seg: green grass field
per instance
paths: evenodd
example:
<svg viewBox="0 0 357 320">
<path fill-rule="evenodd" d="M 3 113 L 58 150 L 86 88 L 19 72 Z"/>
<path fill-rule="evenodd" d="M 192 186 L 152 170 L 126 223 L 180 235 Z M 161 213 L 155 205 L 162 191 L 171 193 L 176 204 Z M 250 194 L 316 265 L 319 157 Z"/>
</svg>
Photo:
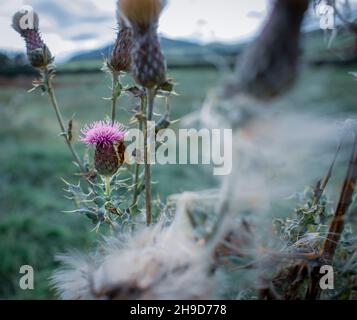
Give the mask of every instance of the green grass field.
<svg viewBox="0 0 357 320">
<path fill-rule="evenodd" d="M 58 135 L 58 125 L 47 96 L 43 96 L 38 92 L 29 94 L 25 91 L 30 88 L 30 83 L 23 85 L 2 86 L 0 90 L 0 298 L 30 299 L 55 298 L 49 287 L 48 278 L 56 265 L 54 261 L 54 254 L 73 248 L 89 249 L 101 235 L 89 231 L 93 228 L 87 218 L 61 212 L 73 208 L 72 203 L 64 198 L 62 177 L 74 182 L 73 172 L 74 168 L 69 154 L 62 140 Z M 324 116 L 328 114 L 338 117 L 346 113 L 354 113 L 356 109 L 355 93 L 357 84 L 347 72 L 357 70 L 357 68 L 327 68 L 304 71 L 301 79 L 294 90 L 278 103 L 283 108 L 314 110 Z M 110 80 L 105 74 L 59 75 L 56 80 L 57 95 L 67 119 L 75 114 L 76 134 L 85 122 L 103 119 L 110 110 L 109 102 L 102 98 L 110 95 Z M 198 109 L 209 88 L 219 83 L 222 75 L 212 70 L 179 70 L 170 73 L 177 83 L 176 91 L 181 95 L 172 99 L 173 119 L 181 117 L 194 110 Z M 154 180 L 158 181 L 153 190 L 164 198 L 170 194 L 187 190 L 200 190 L 214 185 L 218 182 L 202 168 L 195 166 L 167 166 L 154 169 Z M 31 264 L 35 270 L 35 289 L 31 291 L 20 290 L 18 283 L 20 276 L 19 271 L 20 265 Z M 120 102 L 119 119 L 125 123 L 129 117 L 129 112 L 135 105 L 137 101 L 124 98 Z M 76 144 L 81 150 L 81 143 Z"/>
</svg>

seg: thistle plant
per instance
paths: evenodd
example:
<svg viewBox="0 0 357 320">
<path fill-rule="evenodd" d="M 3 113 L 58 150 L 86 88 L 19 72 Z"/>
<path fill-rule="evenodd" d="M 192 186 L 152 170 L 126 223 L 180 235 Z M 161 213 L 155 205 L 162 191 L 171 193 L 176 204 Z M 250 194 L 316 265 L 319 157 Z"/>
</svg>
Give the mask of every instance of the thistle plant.
<svg viewBox="0 0 357 320">
<path fill-rule="evenodd" d="M 159 17 L 166 3 L 166 0 L 136 0 L 132 1 L 128 0 L 119 0 L 119 6 L 125 18 L 129 21 L 132 28 L 134 41 L 132 55 L 132 73 L 137 83 L 149 90 L 156 88 L 166 81 L 166 66 L 164 57 L 161 48 L 157 32 Z"/>
<path fill-rule="evenodd" d="M 120 15 L 117 11 L 117 22 L 118 26 L 117 37 L 109 59 L 107 60 L 108 66 L 112 71 L 119 74 L 122 72 L 131 72 L 131 53 L 133 42 L 133 33 L 131 28 L 127 24 L 124 19 Z"/>
<path fill-rule="evenodd" d="M 110 99 L 112 103 L 111 108 L 111 119 L 113 123 L 116 119 L 116 107 L 117 101 L 120 96 L 122 92 L 122 85 L 120 81 L 121 75 L 127 73 L 131 71 L 131 60 L 132 62 L 131 54 L 133 43 L 133 33 L 131 28 L 127 24 L 121 15 L 117 7 L 116 15 L 118 31 L 116 40 L 110 56 L 105 62 L 104 70 L 108 71 L 111 75 L 112 81 L 112 96 Z"/>
<path fill-rule="evenodd" d="M 308 299 L 329 298 L 337 299 L 345 297 L 351 298 L 354 294 L 356 270 L 350 267 L 356 264 L 356 240 L 352 234 L 352 227 L 348 222 L 339 232 L 330 232 L 335 223 L 334 212 L 331 202 L 324 193 L 318 201 L 316 201 L 316 189 L 309 187 L 304 191 L 301 205 L 296 208 L 293 215 L 285 219 L 275 219 L 275 225 L 277 233 L 286 244 L 281 252 L 290 255 L 290 259 L 284 259 L 273 277 L 272 282 L 278 297 L 286 299 Z M 320 270 L 322 265 L 332 265 L 334 269 L 334 278 L 335 288 L 326 292 L 322 292 L 319 283 L 321 277 Z M 327 244 L 337 246 L 333 254 Z M 339 241 L 331 241 L 330 237 L 339 237 Z"/>
<path fill-rule="evenodd" d="M 39 18 L 36 12 L 32 12 L 21 10 L 16 13 L 13 17 L 12 26 L 14 30 L 18 32 L 24 40 L 26 45 L 27 55 L 30 62 L 32 66 L 36 68 L 45 69 L 53 62 L 53 58 L 49 49 L 44 42 L 41 37 L 39 29 Z M 27 26 L 22 26 L 21 23 L 24 16 L 30 14 L 32 18 L 31 24 Z"/>
<path fill-rule="evenodd" d="M 36 12 L 21 11 L 16 12 L 13 17 L 13 21 L 12 25 L 15 31 L 16 31 L 22 36 L 26 43 L 27 55 L 31 65 L 39 70 L 41 76 L 39 81 L 34 81 L 34 87 L 31 91 L 39 88 L 44 92 L 46 92 L 49 96 L 53 107 L 61 130 L 60 135 L 64 137 L 66 143 L 72 155 L 75 162 L 84 176 L 88 172 L 84 167 L 73 145 L 71 126 L 71 121 L 66 129 L 65 123 L 56 98 L 52 82 L 55 75 L 54 57 L 51 55 L 50 51 L 42 39 L 39 30 L 39 18 Z M 23 29 L 21 25 L 21 20 L 26 14 L 31 14 L 33 17 L 33 26 Z"/>
<path fill-rule="evenodd" d="M 125 136 L 125 131 L 119 123 L 115 122 L 112 124 L 108 122 L 99 121 L 94 123 L 93 124 L 82 129 L 83 136 L 81 140 L 90 145 L 95 145 L 94 167 L 101 176 L 104 177 L 107 196 L 110 196 L 110 178 L 118 171 L 119 167 L 123 164 L 125 156 L 125 146 L 123 141 Z"/>
<path fill-rule="evenodd" d="M 149 150 L 148 137 L 148 122 L 152 121 L 153 115 L 154 102 L 157 91 L 162 84 L 166 82 L 166 66 L 164 57 L 162 53 L 157 32 L 159 17 L 166 3 L 164 0 L 119 0 L 118 4 L 121 11 L 132 27 L 133 33 L 132 66 L 132 74 L 137 83 L 146 89 L 146 100 L 147 104 L 144 131 L 144 151 L 145 173 L 146 214 L 146 221 L 148 225 L 152 222 L 151 193 L 151 167 L 148 157 Z"/>
<path fill-rule="evenodd" d="M 165 4 L 160 1 L 147 0 L 135 2 L 118 1 L 116 14 L 118 31 L 111 54 L 105 61 L 103 70 L 111 75 L 112 81 L 111 111 L 109 119 L 94 122 L 83 127 L 81 131 L 82 135 L 79 140 L 87 146 L 86 154 L 82 157 L 77 153 L 74 143 L 75 139 L 73 131 L 74 119 L 70 119 L 66 124 L 59 104 L 56 98 L 53 82 L 56 71 L 55 60 L 42 38 L 39 29 L 39 18 L 36 12 L 30 11 L 34 18 L 32 26 L 22 28 L 22 20 L 29 11 L 18 11 L 13 18 L 13 27 L 25 40 L 28 58 L 32 66 L 39 71 L 40 77 L 29 92 L 39 89 L 48 94 L 61 130 L 60 134 L 64 139 L 73 157 L 75 163 L 81 172 L 80 176 L 88 183 L 85 189 L 79 180 L 78 184 L 73 184 L 63 179 L 66 185 L 67 197 L 75 202 L 77 208 L 69 212 L 84 214 L 90 218 L 95 225 L 95 231 L 105 222 L 115 229 L 127 226 L 132 226 L 142 222 L 141 213 L 145 212 L 147 226 L 153 221 L 152 206 L 163 207 L 159 200 L 153 201 L 151 195 L 151 172 L 148 160 L 148 121 L 152 120 L 153 113 L 154 99 L 158 92 L 165 93 L 167 100 L 173 89 L 172 85 L 166 82 L 166 68 L 164 58 L 160 48 L 157 32 L 158 18 Z M 116 110 L 118 98 L 124 93 L 129 94 L 140 101 L 140 105 L 135 111 L 129 125 L 137 124 L 140 131 L 144 129 L 145 139 L 144 146 L 145 170 L 144 180 L 141 173 L 139 161 L 135 164 L 134 174 L 126 163 L 126 148 L 124 140 L 126 132 L 123 125 L 116 120 L 117 116 Z M 138 85 L 133 87 L 124 87 L 120 81 L 121 75 L 132 74 Z M 159 122 L 157 130 L 167 128 L 170 124 L 168 106 L 165 114 Z M 140 194 L 145 190 L 146 195 L 145 200 L 145 210 L 141 209 Z M 137 147 L 135 159 L 140 160 L 140 151 Z M 141 5 L 149 10 L 143 13 Z M 94 146 L 94 153 L 89 146 Z"/>
</svg>

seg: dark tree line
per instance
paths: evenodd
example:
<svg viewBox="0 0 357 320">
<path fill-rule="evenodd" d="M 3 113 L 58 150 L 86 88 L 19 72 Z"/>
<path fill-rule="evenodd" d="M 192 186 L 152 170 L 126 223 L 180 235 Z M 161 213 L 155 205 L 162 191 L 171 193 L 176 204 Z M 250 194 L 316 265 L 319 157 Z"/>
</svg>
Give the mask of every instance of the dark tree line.
<svg viewBox="0 0 357 320">
<path fill-rule="evenodd" d="M 36 71 L 28 64 L 27 59 L 25 55 L 21 53 L 13 55 L 6 54 L 5 52 L 0 52 L 0 76 L 5 76 L 9 77 L 19 75 L 32 75 L 36 74 Z"/>
</svg>

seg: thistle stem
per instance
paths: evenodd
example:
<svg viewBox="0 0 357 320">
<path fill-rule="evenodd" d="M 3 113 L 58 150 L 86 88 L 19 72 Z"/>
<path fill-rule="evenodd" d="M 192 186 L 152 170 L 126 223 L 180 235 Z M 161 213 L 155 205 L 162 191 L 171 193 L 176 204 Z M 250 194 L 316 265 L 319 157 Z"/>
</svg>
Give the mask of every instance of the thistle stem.
<svg viewBox="0 0 357 320">
<path fill-rule="evenodd" d="M 147 115 L 147 121 L 151 121 L 153 116 L 154 101 L 156 94 L 156 90 L 154 89 L 147 89 L 147 102 L 148 106 Z"/>
<path fill-rule="evenodd" d="M 119 76 L 117 72 L 113 71 L 112 74 L 112 97 L 111 102 L 112 100 L 111 111 L 111 118 L 113 125 L 116 118 L 116 106 L 118 98 L 117 88 L 120 83 L 120 81 Z"/>
<path fill-rule="evenodd" d="M 134 186 L 133 201 L 132 205 L 135 205 L 137 202 L 139 194 L 139 190 L 138 186 L 139 182 L 140 164 L 136 160 L 135 171 Z M 140 113 L 138 121 L 139 123 L 139 131 L 142 132 L 143 128 L 143 118 L 145 106 L 145 102 L 146 102 L 145 96 L 143 96 L 139 99 L 141 99 Z M 140 140 L 139 146 L 141 145 L 141 141 Z"/>
<path fill-rule="evenodd" d="M 144 153 L 145 173 L 145 191 L 146 211 L 146 219 L 147 225 L 151 224 L 152 213 L 151 206 L 151 168 L 149 163 L 148 162 L 148 146 L 147 142 L 148 136 L 148 122 L 146 119 L 145 123 L 144 134 Z"/>
<path fill-rule="evenodd" d="M 47 91 L 51 101 L 51 103 L 54 109 L 57 119 L 61 129 L 62 136 L 63 136 L 68 147 L 72 155 L 74 160 L 84 175 L 87 171 L 84 167 L 74 147 L 67 134 L 62 115 L 56 98 L 51 78 L 50 72 L 48 68 L 47 67 L 44 71 L 44 77 L 45 83 L 47 87 Z"/>
<path fill-rule="evenodd" d="M 156 93 L 156 89 L 146 89 L 147 97 L 147 115 L 145 123 L 144 138 L 144 152 L 145 174 L 145 184 L 146 206 L 146 219 L 147 225 L 151 225 L 152 215 L 152 203 L 151 197 L 152 199 L 151 190 L 151 166 L 148 160 L 148 122 L 152 120 L 153 114 L 154 101 Z"/>
<path fill-rule="evenodd" d="M 136 163 L 135 170 L 134 187 L 133 200 L 132 205 L 135 205 L 137 203 L 138 197 L 138 187 L 140 168 L 140 164 Z"/>
<path fill-rule="evenodd" d="M 105 193 L 107 197 L 110 197 L 110 190 L 111 192 L 110 183 L 110 176 L 106 176 L 104 177 L 105 187 Z"/>
</svg>

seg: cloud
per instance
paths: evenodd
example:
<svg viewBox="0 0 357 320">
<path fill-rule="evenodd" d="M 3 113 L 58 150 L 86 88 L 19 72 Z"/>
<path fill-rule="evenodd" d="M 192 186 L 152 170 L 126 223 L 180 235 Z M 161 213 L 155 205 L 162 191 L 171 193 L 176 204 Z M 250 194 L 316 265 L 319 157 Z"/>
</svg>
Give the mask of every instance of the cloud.
<svg viewBox="0 0 357 320">
<path fill-rule="evenodd" d="M 26 4 L 31 6 L 39 13 L 40 19 L 40 26 L 44 39 L 49 46 L 52 52 L 60 59 L 76 51 L 95 49 L 108 43 L 115 39 L 115 29 L 116 25 L 115 16 L 115 0 L 106 0 L 103 6 L 103 1 L 95 0 L 81 0 L 71 1 L 49 0 L 14 0 L 12 1 L 0 0 L 1 11 L 0 18 L 0 23 L 2 42 L 0 45 L 0 49 L 13 50 L 24 50 L 23 41 L 10 26 L 13 13 Z"/>
<path fill-rule="evenodd" d="M 59 58 L 67 56 L 69 52 L 96 49 L 114 41 L 116 25 L 115 16 L 116 0 L 78 0 L 72 1 L 50 0 L 0 0 L 1 11 L 0 16 L 0 27 L 2 41 L 0 45 L 0 49 L 24 50 L 23 42 L 10 27 L 12 14 L 24 5 L 31 5 L 40 14 L 40 25 L 43 37 L 48 43 L 52 52 Z M 169 4 L 163 14 L 158 31 L 167 37 L 198 40 L 203 42 L 214 41 L 232 41 L 253 35 L 259 27 L 262 19 L 253 18 L 248 16 L 248 12 L 255 11 L 266 13 L 268 0 L 252 0 L 248 1 L 226 0 L 217 1 L 199 0 L 169 0 Z"/>
<path fill-rule="evenodd" d="M 110 21 L 111 22 L 113 21 L 114 9 L 112 15 L 109 14 L 100 10 L 93 1 L 86 1 L 78 0 L 70 2 L 63 3 L 56 0 L 35 0 L 33 6 L 40 12 L 50 18 L 54 25 L 61 28 L 71 28 L 78 25 L 82 23 L 91 23 L 96 24 Z"/>
<path fill-rule="evenodd" d="M 87 40 L 94 39 L 98 36 L 97 35 L 96 33 L 91 33 L 87 32 L 89 33 L 81 33 L 70 37 L 71 40 L 76 41 L 82 41 Z"/>
</svg>

